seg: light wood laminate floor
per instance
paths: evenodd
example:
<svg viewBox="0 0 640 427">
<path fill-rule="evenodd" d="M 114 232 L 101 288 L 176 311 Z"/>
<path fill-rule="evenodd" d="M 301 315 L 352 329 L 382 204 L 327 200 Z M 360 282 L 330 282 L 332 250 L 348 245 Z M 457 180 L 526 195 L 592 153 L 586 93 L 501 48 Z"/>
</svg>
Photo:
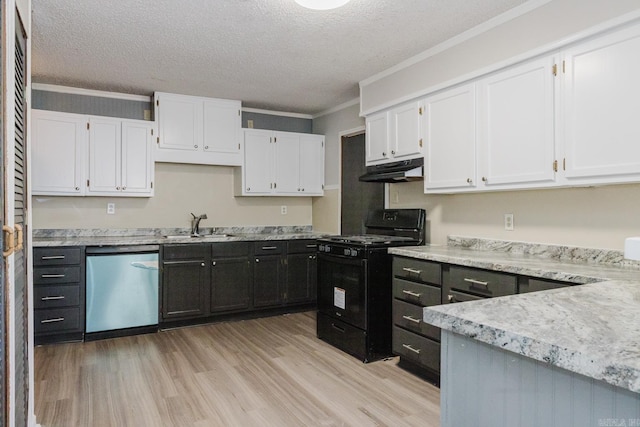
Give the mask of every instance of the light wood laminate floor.
<svg viewBox="0 0 640 427">
<path fill-rule="evenodd" d="M 315 338 L 315 313 L 308 312 L 259 319 L 215 324 L 165 331 L 159 333 L 91 342 L 42 346 L 35 349 L 35 389 L 37 422 L 45 427 L 64 426 L 209 426 L 439 426 L 439 389 L 396 366 L 398 358 L 366 364 Z"/>
</svg>

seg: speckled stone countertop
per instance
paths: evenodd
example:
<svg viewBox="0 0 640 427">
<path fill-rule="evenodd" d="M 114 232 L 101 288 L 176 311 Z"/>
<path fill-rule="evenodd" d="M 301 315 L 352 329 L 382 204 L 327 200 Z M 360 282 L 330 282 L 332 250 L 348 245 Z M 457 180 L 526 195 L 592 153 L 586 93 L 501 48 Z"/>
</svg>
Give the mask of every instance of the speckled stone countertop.
<svg viewBox="0 0 640 427">
<path fill-rule="evenodd" d="M 311 226 L 260 226 L 256 227 L 232 227 L 202 228 L 199 237 L 190 237 L 190 229 L 180 228 L 119 229 L 38 229 L 33 231 L 33 247 L 72 246 L 112 246 L 183 243 L 203 243 L 237 241 L 285 240 L 300 239 L 316 239 L 327 235 L 325 234 L 312 232 Z"/>
<path fill-rule="evenodd" d="M 545 291 L 424 308 L 425 322 L 506 350 L 639 393 L 640 387 L 640 323 L 636 315 L 640 312 L 640 267 L 639 262 L 624 260 L 621 252 L 604 250 L 533 244 L 452 237 L 448 246 L 433 246 L 390 249 L 393 254 L 505 272 L 588 284 Z"/>
</svg>

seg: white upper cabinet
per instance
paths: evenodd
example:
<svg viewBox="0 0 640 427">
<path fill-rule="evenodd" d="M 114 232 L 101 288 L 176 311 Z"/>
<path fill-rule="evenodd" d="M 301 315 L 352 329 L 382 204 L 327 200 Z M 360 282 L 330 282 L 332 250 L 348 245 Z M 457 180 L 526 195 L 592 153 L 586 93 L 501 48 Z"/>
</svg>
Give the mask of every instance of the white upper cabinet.
<svg viewBox="0 0 640 427">
<path fill-rule="evenodd" d="M 554 107 L 555 81 L 553 69 L 558 57 L 552 56 L 528 62 L 497 73 L 479 81 L 480 95 L 478 128 L 480 132 L 479 141 L 479 173 L 481 177 L 480 185 L 492 188 L 522 188 L 530 185 L 538 187 L 555 181 L 554 163 L 555 157 L 554 116 Z"/>
<path fill-rule="evenodd" d="M 422 157 L 421 148 L 421 116 L 422 106 L 420 102 L 410 102 L 386 111 L 367 116 L 366 121 L 366 165 L 369 166 Z"/>
<path fill-rule="evenodd" d="M 85 159 L 88 136 L 86 116 L 73 114 L 39 110 L 34 109 L 31 113 L 31 144 L 32 195 L 49 195 L 82 196 L 85 191 Z"/>
<path fill-rule="evenodd" d="M 152 137 L 153 123 L 144 121 L 113 119 L 101 117 L 91 117 L 89 121 L 90 125 L 89 148 L 89 183 L 87 195 L 110 196 L 142 196 L 147 197 L 153 195 L 153 175 L 154 165 L 152 155 Z"/>
<path fill-rule="evenodd" d="M 241 105 L 240 101 L 208 98 L 164 93 L 155 93 L 156 111 L 159 131 L 156 161 L 165 162 L 222 165 L 239 166 L 242 162 Z"/>
<path fill-rule="evenodd" d="M 300 134 L 300 191 L 307 195 L 323 195 L 324 191 L 324 161 L 325 157 L 324 142 L 324 135 Z"/>
<path fill-rule="evenodd" d="M 249 196 L 318 196 L 323 194 L 324 170 L 324 137 L 320 135 L 301 134 L 297 133 L 245 129 L 244 134 L 244 163 L 242 169 L 235 170 L 235 189 L 236 195 Z"/>
<path fill-rule="evenodd" d="M 393 160 L 401 160 L 422 157 L 421 140 L 421 124 L 422 106 L 421 102 L 411 102 L 389 110 L 390 126 L 390 153 Z"/>
<path fill-rule="evenodd" d="M 32 110 L 32 134 L 33 195 L 137 196 L 148 197 L 153 196 L 153 181 L 152 134 L 154 127 L 154 122 L 120 119 L 36 110 Z"/>
<path fill-rule="evenodd" d="M 389 135 L 388 112 L 382 112 L 366 117 L 366 132 L 365 136 L 366 142 L 366 166 L 387 162 L 390 157 L 389 149 Z"/>
<path fill-rule="evenodd" d="M 578 45 L 563 52 L 563 100 L 564 104 L 562 134 L 564 141 L 563 162 L 566 169 L 564 173 L 568 184 L 589 184 L 636 181 L 640 179 L 640 26 L 634 26 Z"/>
<path fill-rule="evenodd" d="M 432 190 L 467 190 L 475 188 L 476 182 L 476 105 L 475 84 L 470 84 L 445 91 L 425 99 L 424 106 L 425 178 L 424 184 L 426 193 Z"/>
</svg>

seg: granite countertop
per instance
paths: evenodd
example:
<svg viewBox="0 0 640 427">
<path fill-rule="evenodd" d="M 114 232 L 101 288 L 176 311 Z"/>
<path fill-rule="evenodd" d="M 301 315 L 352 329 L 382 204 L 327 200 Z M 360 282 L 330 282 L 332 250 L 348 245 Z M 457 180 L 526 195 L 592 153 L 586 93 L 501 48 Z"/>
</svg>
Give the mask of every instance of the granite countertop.
<svg viewBox="0 0 640 427">
<path fill-rule="evenodd" d="M 316 239 L 327 235 L 325 234 L 312 232 L 310 226 L 297 227 L 291 226 L 289 227 L 237 227 L 215 228 L 203 228 L 199 237 L 190 237 L 190 229 L 180 228 L 174 228 L 124 229 L 120 230 L 106 229 L 57 230 L 34 230 L 33 247 L 78 246 L 111 246 L 191 243 L 203 243 L 241 241 L 289 240 L 298 239 Z"/>
<path fill-rule="evenodd" d="M 424 308 L 425 322 L 503 349 L 636 392 L 640 392 L 640 324 L 634 315 L 640 311 L 640 267 L 639 262 L 624 260 L 622 252 L 602 250 L 474 239 L 452 237 L 448 246 L 432 246 L 389 249 L 390 253 L 422 259 L 557 280 L 588 284 L 538 292 Z"/>
</svg>

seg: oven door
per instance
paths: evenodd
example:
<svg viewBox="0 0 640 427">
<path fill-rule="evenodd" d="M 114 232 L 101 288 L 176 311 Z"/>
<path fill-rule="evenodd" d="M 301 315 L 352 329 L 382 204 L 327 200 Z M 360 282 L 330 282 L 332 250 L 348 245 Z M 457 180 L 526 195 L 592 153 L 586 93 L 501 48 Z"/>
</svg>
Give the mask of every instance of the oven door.
<svg viewBox="0 0 640 427">
<path fill-rule="evenodd" d="M 367 259 L 346 257 L 335 255 L 318 253 L 318 308 L 320 312 L 343 321 L 359 328 L 366 329 L 366 281 Z"/>
</svg>

